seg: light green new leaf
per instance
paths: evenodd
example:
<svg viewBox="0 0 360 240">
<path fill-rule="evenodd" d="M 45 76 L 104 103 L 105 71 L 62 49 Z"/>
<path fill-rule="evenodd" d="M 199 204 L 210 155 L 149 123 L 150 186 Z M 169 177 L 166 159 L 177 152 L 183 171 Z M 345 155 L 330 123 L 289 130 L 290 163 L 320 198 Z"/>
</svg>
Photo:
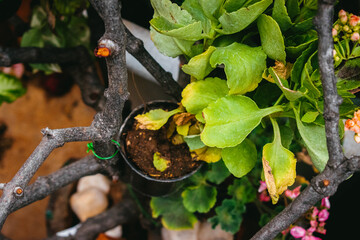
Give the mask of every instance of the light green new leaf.
<svg viewBox="0 0 360 240">
<path fill-rule="evenodd" d="M 199 0 L 199 3 L 201 6 L 205 15 L 210 19 L 214 21 L 218 18 L 219 10 L 221 5 L 223 4 L 224 0 Z"/>
<path fill-rule="evenodd" d="M 263 14 L 257 19 L 257 24 L 261 40 L 261 44 L 265 53 L 267 54 L 269 58 L 280 61 L 285 63 L 286 55 L 285 50 L 284 39 L 278 24 L 273 18 L 267 15 Z"/>
<path fill-rule="evenodd" d="M 181 110 L 177 108 L 171 111 L 166 111 L 162 109 L 158 109 L 152 110 L 144 114 L 140 114 L 135 117 L 136 120 L 140 123 L 139 128 L 143 129 L 156 130 L 160 129 L 163 125 L 165 125 L 170 117 L 177 113 L 181 112 Z"/>
<path fill-rule="evenodd" d="M 190 151 L 191 151 L 205 147 L 205 145 L 202 141 L 201 142 L 200 135 L 190 135 L 188 136 L 184 136 L 184 140 L 188 146 Z"/>
<path fill-rule="evenodd" d="M 309 111 L 311 112 L 307 112 L 302 116 L 301 121 L 306 122 L 304 123 L 309 123 L 314 122 L 319 114 L 319 112 Z"/>
<path fill-rule="evenodd" d="M 277 86 L 281 89 L 285 96 L 289 101 L 294 101 L 305 95 L 302 92 L 293 90 L 288 88 L 285 85 L 284 87 L 283 81 L 287 81 L 279 77 L 276 73 L 273 68 L 269 68 L 269 72 L 274 80 Z"/>
<path fill-rule="evenodd" d="M 241 143 L 234 147 L 226 148 L 222 149 L 221 155 L 224 162 L 229 171 L 236 177 L 240 178 L 245 175 L 252 170 L 256 163 L 257 157 L 257 151 L 254 143 L 250 139 L 246 139 Z"/>
<path fill-rule="evenodd" d="M 230 13 L 231 12 L 236 11 L 242 7 L 247 7 L 243 5 L 246 3 L 248 6 L 249 4 L 250 3 L 246 0 L 226 0 L 223 6 L 223 7 L 226 11 Z"/>
<path fill-rule="evenodd" d="M 204 118 L 206 122 L 205 126 L 201 135 L 201 140 L 208 146 L 215 146 L 220 148 L 229 147 L 233 147 L 241 143 L 246 137 L 260 122 L 262 118 L 272 113 L 281 111 L 283 110 L 281 106 L 275 106 L 263 109 L 259 109 L 254 101 L 247 97 L 239 95 L 237 96 L 232 95 L 221 98 L 207 107 L 203 111 Z"/>
<path fill-rule="evenodd" d="M 199 80 L 204 79 L 214 68 L 210 65 L 209 61 L 211 54 L 215 51 L 216 47 L 210 46 L 206 51 L 190 59 L 190 61 L 182 66 L 182 70 L 186 73 L 194 77 Z"/>
<path fill-rule="evenodd" d="M 288 14 L 287 9 L 285 5 L 285 0 L 275 0 L 274 2 L 274 6 L 272 14 L 273 20 L 274 18 L 279 25 L 282 31 L 284 32 L 288 29 L 293 25 L 291 20 Z"/>
<path fill-rule="evenodd" d="M 172 57 L 176 57 L 183 54 L 190 56 L 192 51 L 191 48 L 194 42 L 192 41 L 183 40 L 172 38 L 174 37 L 167 36 L 158 32 L 150 26 L 150 37 L 154 44 L 161 53 L 167 56 Z"/>
<path fill-rule="evenodd" d="M 182 25 L 172 23 L 167 20 L 163 17 L 159 16 L 161 17 L 154 18 L 150 21 L 150 25 L 157 31 L 162 34 L 180 39 L 191 41 L 195 41 L 199 40 L 203 38 L 202 34 L 203 28 L 202 30 L 202 25 L 200 21 L 189 24 L 184 26 Z"/>
<path fill-rule="evenodd" d="M 189 211 L 192 212 L 206 213 L 207 212 L 215 205 L 216 201 L 217 191 L 215 187 L 205 184 L 199 184 L 201 185 L 188 187 L 181 194 L 185 208 Z"/>
<path fill-rule="evenodd" d="M 194 22 L 194 20 L 190 14 L 190 13 L 185 10 L 182 10 L 180 6 L 179 6 L 175 3 L 173 3 L 169 0 L 151 0 L 151 4 L 154 10 L 154 18 L 155 18 L 160 16 L 164 18 L 168 21 L 175 24 L 179 24 L 184 26 L 190 24 Z"/>
<path fill-rule="evenodd" d="M 305 146 L 308 151 L 312 161 L 314 165 L 320 172 L 323 171 L 327 162 L 329 157 L 327 148 L 325 131 L 325 127 L 313 124 L 302 123 L 298 112 L 294 107 L 294 111 L 296 119 L 297 127 L 302 138 L 304 142 Z"/>
<path fill-rule="evenodd" d="M 268 188 L 269 194 L 272 199 L 273 204 L 277 203 L 280 194 L 281 194 L 290 186 L 294 183 L 296 176 L 296 160 L 294 154 L 290 151 L 282 146 L 281 141 L 280 131 L 277 122 L 270 117 L 274 130 L 274 142 L 266 144 L 263 148 L 263 164 L 265 180 Z"/>
<path fill-rule="evenodd" d="M 211 30 L 211 20 L 208 18 L 206 16 L 198 0 L 185 0 L 181 6 L 184 9 L 190 13 L 195 20 L 201 21 L 204 31 L 205 34 L 208 34 Z"/>
<path fill-rule="evenodd" d="M 168 166 L 170 163 L 170 161 L 166 159 L 161 157 L 161 154 L 159 152 L 155 152 L 153 156 L 153 164 L 156 169 L 161 172 L 165 171 L 168 167 Z"/>
<path fill-rule="evenodd" d="M 183 206 L 182 200 L 179 195 L 178 197 L 153 197 L 150 202 L 150 206 L 152 210 L 152 214 L 154 218 L 162 216 L 161 222 L 166 229 L 177 230 L 190 229 L 194 227 L 194 226 L 197 221 L 197 219 L 194 214 L 190 212 Z"/>
<path fill-rule="evenodd" d="M 258 84 L 262 79 L 262 74 L 266 66 L 266 55 L 263 50 L 259 47 L 254 48 L 246 45 L 237 43 L 236 42 L 226 47 L 218 47 L 213 53 L 210 58 L 210 64 L 214 67 L 221 64 L 225 64 L 225 71 L 227 78 L 227 83 L 230 89 L 229 94 L 243 94 L 247 92 L 252 91 L 258 86 Z"/>
<path fill-rule="evenodd" d="M 26 92 L 26 89 L 24 89 L 20 80 L 13 76 L 0 72 L 0 106 L 4 101 L 9 103 L 14 101 L 21 96 Z"/>
<path fill-rule="evenodd" d="M 243 220 L 242 215 L 245 212 L 246 208 L 244 204 L 240 202 L 238 202 L 234 199 L 233 198 L 231 199 L 227 199 L 223 200 L 222 205 L 215 208 L 216 215 L 208 220 L 212 225 L 213 228 L 220 224 L 221 228 L 226 231 L 230 232 L 234 234 L 238 231 Z"/>
<path fill-rule="evenodd" d="M 263 0 L 258 2 L 257 2 L 249 6 L 240 8 L 239 10 L 229 13 L 228 12 L 224 12 L 219 19 L 220 22 L 222 26 L 222 30 L 218 31 L 224 34 L 232 34 L 240 31 L 244 29 L 258 18 L 269 6 L 273 1 L 271 0 Z"/>
<path fill-rule="evenodd" d="M 187 112 L 194 114 L 201 113 L 204 108 L 205 108 L 211 103 L 222 97 L 226 96 L 229 90 L 227 86 L 226 81 L 219 78 L 207 78 L 204 80 L 197 81 L 191 83 L 186 86 L 182 93 L 182 99 L 181 104 L 186 108 Z"/>
</svg>

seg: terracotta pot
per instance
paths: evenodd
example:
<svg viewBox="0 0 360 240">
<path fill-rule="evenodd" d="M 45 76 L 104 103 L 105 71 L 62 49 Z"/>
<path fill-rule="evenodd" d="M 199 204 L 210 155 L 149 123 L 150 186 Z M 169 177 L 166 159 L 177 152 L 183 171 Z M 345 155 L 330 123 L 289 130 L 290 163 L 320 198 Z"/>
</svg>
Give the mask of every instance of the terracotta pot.
<svg viewBox="0 0 360 240">
<path fill-rule="evenodd" d="M 128 156 L 125 148 L 126 144 L 126 132 L 131 129 L 135 121 L 134 117 L 140 114 L 144 113 L 145 105 L 141 105 L 136 107 L 124 121 L 120 129 L 120 138 L 119 140 L 121 147 L 119 150 L 124 160 L 124 163 L 122 167 L 123 173 L 122 180 L 127 183 L 131 184 L 134 189 L 139 192 L 147 196 L 161 196 L 168 195 L 174 192 L 179 189 L 182 185 L 183 181 L 198 171 L 202 164 L 197 168 L 191 172 L 185 175 L 178 178 L 166 179 L 160 179 L 154 178 L 148 175 L 138 168 L 134 163 Z M 158 100 L 146 103 L 146 111 L 162 108 L 162 109 L 171 110 L 175 109 L 179 106 L 174 102 L 163 100 Z"/>
</svg>

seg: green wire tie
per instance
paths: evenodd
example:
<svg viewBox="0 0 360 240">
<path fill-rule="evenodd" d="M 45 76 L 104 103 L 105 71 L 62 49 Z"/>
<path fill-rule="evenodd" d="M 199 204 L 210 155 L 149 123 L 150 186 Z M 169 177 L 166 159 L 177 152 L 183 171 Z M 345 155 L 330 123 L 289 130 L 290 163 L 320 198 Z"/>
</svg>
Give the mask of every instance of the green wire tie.
<svg viewBox="0 0 360 240">
<path fill-rule="evenodd" d="M 98 158 L 102 160 L 108 160 L 112 158 L 117 154 L 119 150 L 115 150 L 117 151 L 111 156 L 107 157 L 102 157 L 96 154 L 94 148 L 93 143 L 91 142 L 87 144 L 87 146 L 88 148 L 86 152 L 89 153 L 90 149 L 94 155 Z M 117 141 L 113 140 L 110 140 L 119 146 L 120 148 L 120 144 Z"/>
</svg>

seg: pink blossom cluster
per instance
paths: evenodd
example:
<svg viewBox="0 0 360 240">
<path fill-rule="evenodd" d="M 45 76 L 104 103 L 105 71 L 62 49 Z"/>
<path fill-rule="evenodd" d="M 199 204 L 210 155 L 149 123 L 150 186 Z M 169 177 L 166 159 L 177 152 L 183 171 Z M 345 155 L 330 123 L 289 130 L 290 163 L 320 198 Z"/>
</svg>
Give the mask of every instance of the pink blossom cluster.
<svg viewBox="0 0 360 240">
<path fill-rule="evenodd" d="M 354 113 L 354 117 L 351 119 L 347 119 L 345 123 L 345 130 L 350 130 L 355 132 L 354 139 L 357 143 L 360 143 L 360 110 L 359 110 Z"/>
<path fill-rule="evenodd" d="M 356 15 L 347 12 L 343 10 L 340 10 L 338 15 L 339 19 L 336 22 L 332 30 L 332 34 L 334 38 L 335 41 L 339 41 L 340 37 L 344 39 L 349 39 L 354 42 L 358 42 L 360 38 L 359 29 L 360 31 L 360 17 Z"/>
<path fill-rule="evenodd" d="M 306 229 L 300 226 L 295 225 L 290 227 L 287 231 L 283 232 L 283 234 L 287 234 L 287 232 L 291 232 L 290 233 L 294 238 L 304 240 L 321 240 L 321 238 L 314 236 L 313 233 L 316 232 L 322 234 L 326 234 L 325 223 L 326 221 L 329 217 L 329 212 L 330 204 L 329 197 L 327 197 L 322 199 L 321 204 L 319 208 L 315 206 L 311 208 L 306 217 L 310 222 L 310 226 Z"/>
</svg>

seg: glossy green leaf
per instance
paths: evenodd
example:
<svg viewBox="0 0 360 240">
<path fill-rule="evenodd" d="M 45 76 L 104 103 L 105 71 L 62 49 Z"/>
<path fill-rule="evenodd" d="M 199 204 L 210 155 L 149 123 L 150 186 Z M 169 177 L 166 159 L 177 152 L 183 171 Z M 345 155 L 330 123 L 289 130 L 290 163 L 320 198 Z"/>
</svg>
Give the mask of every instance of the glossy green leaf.
<svg viewBox="0 0 360 240">
<path fill-rule="evenodd" d="M 325 128 L 324 126 L 318 126 L 320 125 L 302 123 L 298 111 L 294 107 L 294 111 L 298 130 L 304 142 L 305 146 L 308 151 L 312 161 L 314 165 L 319 171 L 323 171 L 327 162 L 329 157 L 328 154 L 326 141 Z"/>
<path fill-rule="evenodd" d="M 153 156 L 153 164 L 156 169 L 161 172 L 165 171 L 168 167 L 170 163 L 170 161 L 164 158 L 162 158 L 160 153 L 159 152 L 155 152 Z"/>
<path fill-rule="evenodd" d="M 314 122 L 319 114 L 319 112 L 318 112 L 311 111 L 307 112 L 302 116 L 301 121 L 306 122 L 304 123 L 309 123 Z"/>
<path fill-rule="evenodd" d="M 188 187 L 181 194 L 185 208 L 189 211 L 192 212 L 206 213 L 207 212 L 215 205 L 216 201 L 217 191 L 215 187 L 205 184 L 199 184 L 201 185 Z"/>
<path fill-rule="evenodd" d="M 182 70 L 186 73 L 194 77 L 199 80 L 201 80 L 205 78 L 214 68 L 211 66 L 209 61 L 210 59 L 211 54 L 215 51 L 216 47 L 210 46 L 206 51 L 190 59 L 190 61 L 182 66 Z"/>
<path fill-rule="evenodd" d="M 313 53 L 317 50 L 317 41 L 315 41 L 302 53 L 300 57 L 298 57 L 294 64 L 291 74 L 291 81 L 301 84 L 301 77 L 305 64 Z"/>
<path fill-rule="evenodd" d="M 285 50 L 284 40 L 280 29 L 279 26 L 275 20 L 271 17 L 267 15 L 263 14 L 258 18 L 257 23 L 261 40 L 261 44 L 265 53 L 267 54 L 269 58 L 283 62 L 285 62 L 286 55 Z"/>
<path fill-rule="evenodd" d="M 226 81 L 219 78 L 207 78 L 204 80 L 197 81 L 191 83 L 186 86 L 182 93 L 182 99 L 181 104 L 186 108 L 187 112 L 194 114 L 201 113 L 204 108 L 205 108 L 211 103 L 224 96 L 226 96 L 229 90 L 227 86 Z"/>
<path fill-rule="evenodd" d="M 212 225 L 213 229 L 214 228 L 218 225 L 220 225 L 223 230 L 230 232 L 234 234 L 239 230 L 241 224 L 243 219 L 242 215 L 245 211 L 245 205 L 238 203 L 237 203 L 235 199 L 224 199 L 221 206 L 215 208 L 216 215 L 208 220 Z"/>
<path fill-rule="evenodd" d="M 188 56 L 192 55 L 192 49 L 191 49 L 194 42 L 192 41 L 182 40 L 176 39 L 172 37 L 161 34 L 151 27 L 150 28 L 150 33 L 151 39 L 159 51 L 163 54 L 170 57 L 176 57 L 180 55 L 184 54 Z"/>
<path fill-rule="evenodd" d="M 225 179 L 231 175 L 231 173 L 230 173 L 222 160 L 219 161 L 215 163 L 208 164 L 209 166 L 209 170 L 206 171 L 206 177 L 208 181 L 217 184 L 221 184 Z"/>
<path fill-rule="evenodd" d="M 191 135 L 187 136 L 184 136 L 184 140 L 187 144 L 188 146 L 190 151 L 191 151 L 205 147 L 205 144 L 201 141 L 200 136 L 201 135 Z"/>
<path fill-rule="evenodd" d="M 171 111 L 166 111 L 162 109 L 154 109 L 156 110 L 151 110 L 148 112 L 144 114 L 140 114 L 135 117 L 136 120 L 140 123 L 139 128 L 143 129 L 156 130 L 160 129 L 163 125 L 165 125 L 170 117 L 177 113 L 181 112 L 181 110 L 179 109 L 175 109 Z"/>
<path fill-rule="evenodd" d="M 184 26 L 192 23 L 195 21 L 190 14 L 190 13 L 183 9 L 175 3 L 173 3 L 169 0 L 150 0 L 151 4 L 154 10 L 154 18 L 161 16 L 171 23 L 178 24 Z"/>
<path fill-rule="evenodd" d="M 219 21 L 220 22 L 222 26 L 222 30 L 218 31 L 224 34 L 230 34 L 238 32 L 244 29 L 257 19 L 269 6 L 272 2 L 272 0 L 262 0 L 260 1 L 255 3 L 249 6 L 240 8 L 236 11 L 230 13 L 226 12 L 225 12 L 220 16 Z"/>
<path fill-rule="evenodd" d="M 266 144 L 263 148 L 263 162 L 264 174 L 269 194 L 272 200 L 273 204 L 277 203 L 280 194 L 281 194 L 290 186 L 294 183 L 296 176 L 296 160 L 294 154 L 290 151 L 282 146 L 281 141 L 281 137 L 279 128 L 277 122 L 271 118 L 274 130 L 274 139 L 272 143 Z"/>
<path fill-rule="evenodd" d="M 2 102 L 7 102 L 9 103 L 14 101 L 21 96 L 26 93 L 26 89 L 24 89 L 20 80 L 13 76 L 0 72 L 0 104 L 1 106 Z"/>
<path fill-rule="evenodd" d="M 236 177 L 241 178 L 253 169 L 256 163 L 257 159 L 257 152 L 255 144 L 249 139 L 244 139 L 238 146 L 232 147 L 222 149 L 221 155 L 224 162 L 229 171 Z"/>
<path fill-rule="evenodd" d="M 204 118 L 206 122 L 203 132 L 201 134 L 201 140 L 208 146 L 215 146 L 220 148 L 229 147 L 233 147 L 241 143 L 246 137 L 260 122 L 262 118 L 272 113 L 281 111 L 283 110 L 281 106 L 276 106 L 263 109 L 259 109 L 254 101 L 247 97 L 238 95 L 240 96 L 228 96 L 221 98 L 207 107 L 203 111 Z"/>
<path fill-rule="evenodd" d="M 275 72 L 273 68 L 269 68 L 269 72 L 274 80 L 277 86 L 281 89 L 285 96 L 289 101 L 294 101 L 300 98 L 305 95 L 302 92 L 289 89 L 289 88 L 284 85 L 285 80 L 279 77 L 277 73 Z"/>
<path fill-rule="evenodd" d="M 266 66 L 266 55 L 263 50 L 259 47 L 254 48 L 246 45 L 237 43 L 234 43 L 226 47 L 218 47 L 213 53 L 210 58 L 210 64 L 214 67 L 221 64 L 225 64 L 225 71 L 227 78 L 227 83 L 230 89 L 229 94 L 243 94 L 247 92 L 252 91 L 258 86 L 258 84 L 262 79 L 262 74 Z"/>
<path fill-rule="evenodd" d="M 287 8 L 286 8 L 285 4 L 285 0 L 274 0 L 274 7 L 272 12 L 272 16 L 276 21 L 280 27 L 282 31 L 283 32 L 284 32 L 289 29 L 292 25 L 292 22 L 288 14 Z"/>
<path fill-rule="evenodd" d="M 150 21 L 150 25 L 157 31 L 162 34 L 180 39 L 191 41 L 195 41 L 199 40 L 203 38 L 202 31 L 203 31 L 201 22 L 199 21 L 183 26 L 184 25 L 175 24 L 170 22 L 163 17 L 159 16 L 161 17 L 154 18 Z"/>
<path fill-rule="evenodd" d="M 305 64 L 301 75 L 301 86 L 306 88 L 307 90 L 307 95 L 314 99 L 319 98 L 322 94 L 320 90 L 314 85 L 314 82 L 312 78 L 312 74 L 314 71 L 314 69 L 312 65 L 312 58 L 316 58 L 317 56 L 317 51 L 314 53 L 313 53 Z"/>
<path fill-rule="evenodd" d="M 168 228 L 166 229 L 177 230 L 190 229 L 194 227 L 194 226 L 197 221 L 197 219 L 194 214 L 188 211 L 183 205 L 182 200 L 180 196 L 176 196 L 174 197 L 153 197 L 150 202 L 150 206 L 152 210 L 152 214 L 154 218 L 161 216 L 161 221 L 164 227 Z"/>
<path fill-rule="evenodd" d="M 228 187 L 228 194 L 232 196 L 237 200 L 242 202 L 243 203 L 248 203 L 253 202 L 256 198 L 257 191 L 247 177 L 243 177 L 243 178 L 234 180 L 233 184 Z"/>
</svg>

